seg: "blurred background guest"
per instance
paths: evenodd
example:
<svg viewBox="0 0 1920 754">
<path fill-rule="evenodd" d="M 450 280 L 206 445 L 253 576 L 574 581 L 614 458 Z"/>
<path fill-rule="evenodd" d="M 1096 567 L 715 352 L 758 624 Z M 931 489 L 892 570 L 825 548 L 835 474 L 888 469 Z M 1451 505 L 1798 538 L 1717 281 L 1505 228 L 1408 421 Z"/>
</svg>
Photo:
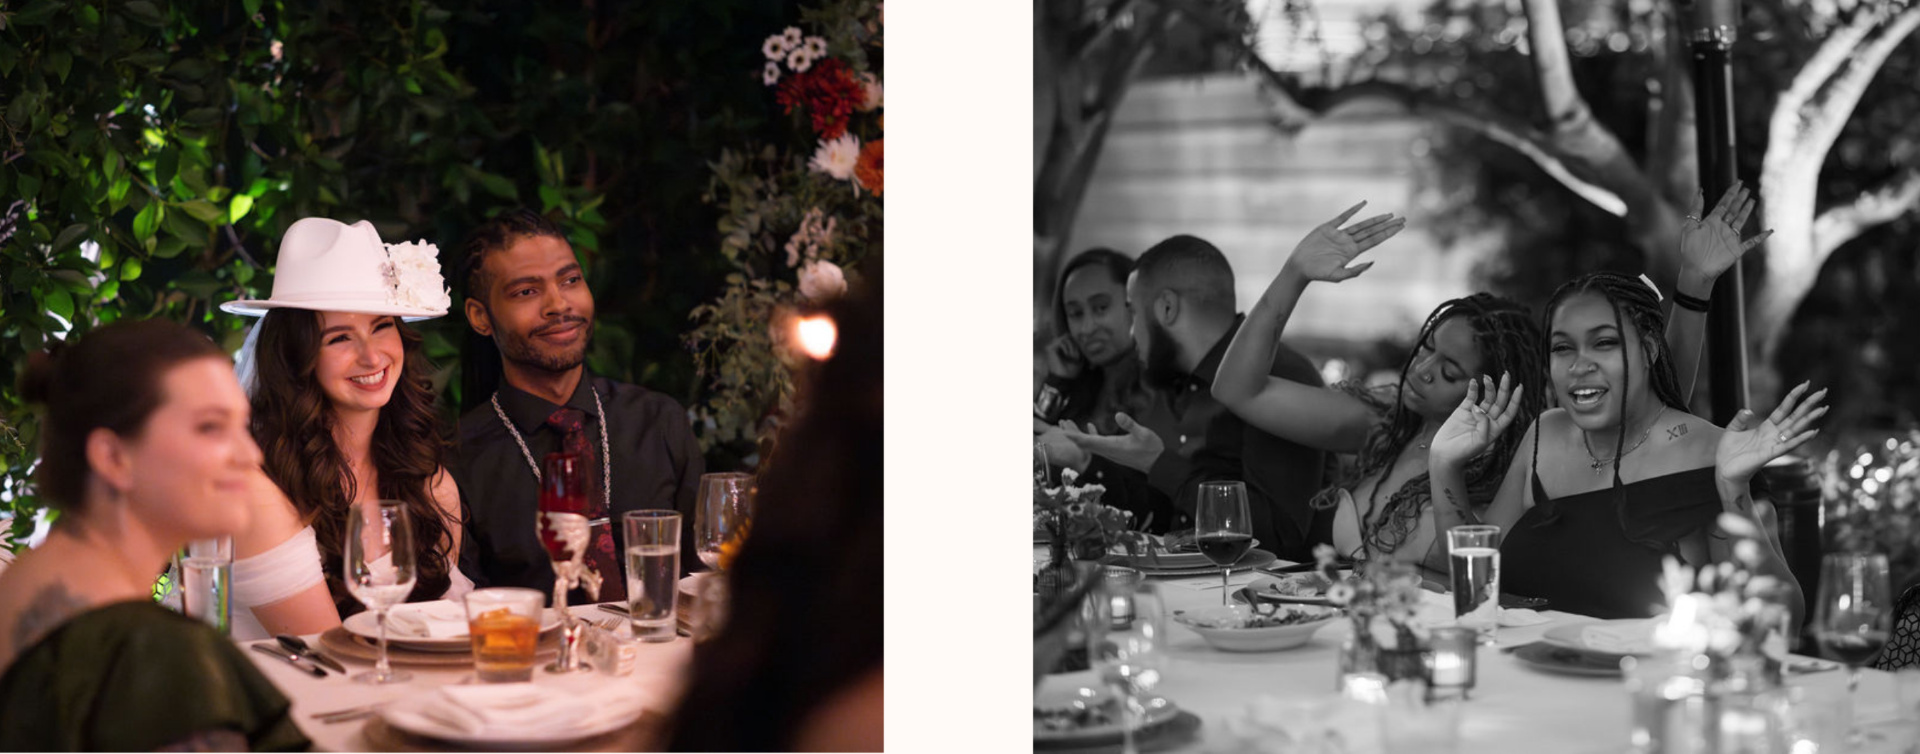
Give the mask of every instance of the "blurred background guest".
<svg viewBox="0 0 1920 754">
<path fill-rule="evenodd" d="M 689 686 L 670 735 L 669 749 L 688 751 L 836 750 L 877 752 L 882 747 L 883 569 L 882 456 L 883 377 L 880 270 L 871 267 L 863 287 L 828 310 L 839 330 L 834 352 L 813 374 L 808 412 L 787 429 L 759 483 L 752 531 L 728 575 L 731 593 L 726 628 L 696 650 Z"/>
<path fill-rule="evenodd" d="M 153 602 L 150 587 L 173 553 L 191 540 L 232 535 L 246 526 L 250 507 L 245 497 L 261 483 L 260 454 L 249 429 L 249 408 L 226 354 L 202 334 L 167 320 L 143 320 L 108 324 L 54 357 L 43 353 L 30 363 L 21 385 L 27 400 L 44 404 L 38 491 L 62 514 L 46 541 L 0 575 L 0 750 L 305 750 L 309 744 L 289 716 L 289 702 L 224 635 L 200 621 L 167 610 Z"/>
<path fill-rule="evenodd" d="M 1139 382 L 1140 364 L 1135 357 L 1125 285 L 1134 262 L 1119 251 L 1094 247 L 1069 260 L 1057 286 L 1054 305 L 1054 328 L 1059 334 L 1045 351 L 1046 376 L 1035 407 L 1036 418 L 1050 425 L 1066 420 L 1097 428 L 1103 435 L 1119 431 L 1113 415 L 1120 410 L 1136 416 L 1143 414 L 1149 397 Z"/>
</svg>

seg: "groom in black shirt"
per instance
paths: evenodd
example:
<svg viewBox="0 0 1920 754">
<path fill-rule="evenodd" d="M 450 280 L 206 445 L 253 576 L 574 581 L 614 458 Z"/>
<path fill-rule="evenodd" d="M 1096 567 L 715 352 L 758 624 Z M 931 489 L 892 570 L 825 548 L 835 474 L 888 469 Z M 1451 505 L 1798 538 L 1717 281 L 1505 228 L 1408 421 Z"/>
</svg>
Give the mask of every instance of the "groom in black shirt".
<svg viewBox="0 0 1920 754">
<path fill-rule="evenodd" d="M 704 465 L 682 405 L 660 393 L 586 373 L 583 365 L 594 324 L 594 299 L 571 248 L 558 227 L 533 211 L 513 210 L 481 225 L 462 246 L 469 284 L 464 310 L 475 332 L 494 341 L 502 356 L 503 383 L 485 402 L 461 417 L 455 472 L 469 516 L 460 555 L 460 568 L 478 587 L 521 586 L 552 593 L 554 573 L 536 529 L 539 489 L 534 470 L 549 452 L 568 450 L 587 457 L 588 518 L 594 521 L 584 563 L 603 578 L 597 601 L 625 601 L 622 514 L 639 509 L 670 509 L 682 513 L 681 571 L 686 573 L 695 557 L 691 539 L 697 485 Z M 570 605 L 591 601 L 578 588 L 569 594 Z"/>
</svg>

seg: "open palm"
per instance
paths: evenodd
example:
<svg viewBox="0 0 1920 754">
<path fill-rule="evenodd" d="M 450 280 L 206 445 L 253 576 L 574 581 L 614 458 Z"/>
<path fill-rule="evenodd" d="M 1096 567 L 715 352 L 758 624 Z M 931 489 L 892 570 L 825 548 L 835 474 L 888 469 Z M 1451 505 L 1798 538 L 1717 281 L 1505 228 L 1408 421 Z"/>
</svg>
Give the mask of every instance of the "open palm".
<svg viewBox="0 0 1920 754">
<path fill-rule="evenodd" d="M 1294 249 L 1286 263 L 1309 280 L 1339 282 L 1357 276 L 1372 266 L 1371 262 L 1348 267 L 1357 255 L 1382 243 L 1405 227 L 1405 219 L 1386 214 L 1366 219 L 1344 229 L 1338 227 L 1365 205 L 1363 201 L 1311 231 Z"/>
<path fill-rule="evenodd" d="M 1798 447 L 1815 436 L 1818 430 L 1811 427 L 1811 422 L 1828 412 L 1823 404 L 1826 388 L 1806 396 L 1809 383 L 1802 383 L 1789 393 L 1765 420 L 1757 420 L 1752 411 L 1743 409 L 1728 425 L 1720 438 L 1716 452 L 1716 467 L 1722 479 L 1744 483 L 1768 462 Z"/>
<path fill-rule="evenodd" d="M 1472 458 L 1485 451 L 1512 422 L 1519 411 L 1523 388 L 1512 384 L 1510 375 L 1503 374 L 1496 389 L 1491 377 L 1484 376 L 1470 383 L 1467 395 L 1444 422 L 1430 445 L 1430 463 L 1458 463 Z"/>
<path fill-rule="evenodd" d="M 1770 230 L 1744 241 L 1740 238 L 1740 230 L 1745 224 L 1756 203 L 1745 186 L 1736 181 L 1722 196 L 1710 212 L 1702 216 L 1703 195 L 1697 193 L 1691 203 L 1689 213 L 1681 228 L 1680 249 L 1683 264 L 1689 269 L 1695 271 L 1705 280 L 1711 281 L 1733 266 L 1740 256 L 1770 236 Z"/>
</svg>

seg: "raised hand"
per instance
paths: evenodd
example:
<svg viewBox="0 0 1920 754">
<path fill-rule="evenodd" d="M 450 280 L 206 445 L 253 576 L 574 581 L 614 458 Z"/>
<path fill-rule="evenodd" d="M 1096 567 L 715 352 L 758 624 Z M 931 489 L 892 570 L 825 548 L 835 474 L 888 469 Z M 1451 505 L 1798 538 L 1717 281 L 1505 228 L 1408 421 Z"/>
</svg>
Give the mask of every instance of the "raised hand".
<svg viewBox="0 0 1920 754">
<path fill-rule="evenodd" d="M 1716 454 L 1716 471 L 1721 479 L 1743 485 L 1768 462 L 1798 447 L 1815 436 L 1818 430 L 1811 427 L 1812 422 L 1828 412 L 1823 400 L 1827 392 L 1825 388 L 1807 395 L 1809 383 L 1803 382 L 1787 394 L 1777 408 L 1764 420 L 1757 420 L 1752 410 L 1743 409 L 1729 422 L 1718 443 Z"/>
<path fill-rule="evenodd" d="M 1285 264 L 1309 280 L 1338 282 L 1358 276 L 1372 266 L 1371 262 L 1348 267 L 1357 255 L 1389 239 L 1405 227 L 1405 218 L 1396 218 L 1390 213 L 1369 218 L 1344 229 L 1338 227 L 1347 221 L 1365 205 L 1363 201 L 1317 227 L 1298 243 Z"/>
<path fill-rule="evenodd" d="M 1680 249 L 1684 272 L 1709 285 L 1734 264 L 1739 257 L 1771 235 L 1771 229 L 1743 241 L 1739 235 L 1756 202 L 1741 182 L 1736 181 L 1722 196 L 1710 212 L 1701 215 L 1704 199 L 1703 192 L 1697 193 L 1681 226 Z"/>
<path fill-rule="evenodd" d="M 1165 449 L 1164 442 L 1154 431 L 1136 422 L 1125 412 L 1115 414 L 1116 422 L 1122 430 L 1121 434 L 1106 436 L 1081 431 L 1073 422 L 1062 422 L 1060 426 L 1065 437 L 1084 450 L 1145 473 Z"/>
<path fill-rule="evenodd" d="M 1519 412 L 1523 387 L 1512 383 L 1510 375 L 1504 372 L 1496 386 L 1490 376 L 1484 376 L 1471 382 L 1466 396 L 1439 429 L 1430 446 L 1429 465 L 1463 463 L 1485 451 L 1512 422 Z"/>
<path fill-rule="evenodd" d="M 1071 379 L 1078 376 L 1085 368 L 1085 360 L 1081 355 L 1076 344 L 1070 335 L 1060 335 L 1044 351 L 1043 355 L 1049 375 L 1061 379 Z"/>
</svg>

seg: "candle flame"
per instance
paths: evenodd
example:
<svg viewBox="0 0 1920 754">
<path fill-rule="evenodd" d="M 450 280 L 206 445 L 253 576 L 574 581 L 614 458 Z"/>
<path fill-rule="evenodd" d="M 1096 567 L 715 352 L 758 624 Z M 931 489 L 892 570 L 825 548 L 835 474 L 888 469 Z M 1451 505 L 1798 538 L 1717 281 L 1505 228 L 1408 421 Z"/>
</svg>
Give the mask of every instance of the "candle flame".
<svg viewBox="0 0 1920 754">
<path fill-rule="evenodd" d="M 797 339 L 803 352 L 815 360 L 824 360 L 832 354 L 837 338 L 837 329 L 831 317 L 824 315 L 799 318 L 796 325 Z"/>
</svg>

